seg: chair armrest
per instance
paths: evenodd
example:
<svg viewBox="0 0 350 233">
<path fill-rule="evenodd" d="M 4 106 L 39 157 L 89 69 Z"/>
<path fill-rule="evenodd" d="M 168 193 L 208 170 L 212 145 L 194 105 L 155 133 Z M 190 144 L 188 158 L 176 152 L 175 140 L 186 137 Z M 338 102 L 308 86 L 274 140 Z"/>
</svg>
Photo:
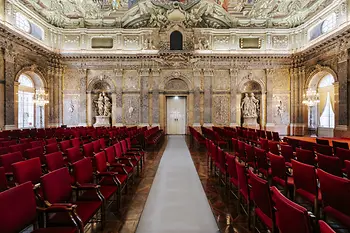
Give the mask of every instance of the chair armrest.
<svg viewBox="0 0 350 233">
<path fill-rule="evenodd" d="M 118 174 L 118 172 L 100 172 L 96 174 L 96 176 L 105 177 L 112 177 Z"/>
<path fill-rule="evenodd" d="M 92 184 L 93 183 L 88 183 L 86 184 L 76 184 L 78 185 L 74 187 L 75 189 L 80 190 L 96 190 L 100 189 L 100 185 Z"/>
<path fill-rule="evenodd" d="M 77 206 L 69 203 L 57 203 L 45 208 L 41 207 L 37 207 L 37 210 L 41 212 L 49 213 L 62 212 L 69 212 L 74 210 Z"/>
</svg>

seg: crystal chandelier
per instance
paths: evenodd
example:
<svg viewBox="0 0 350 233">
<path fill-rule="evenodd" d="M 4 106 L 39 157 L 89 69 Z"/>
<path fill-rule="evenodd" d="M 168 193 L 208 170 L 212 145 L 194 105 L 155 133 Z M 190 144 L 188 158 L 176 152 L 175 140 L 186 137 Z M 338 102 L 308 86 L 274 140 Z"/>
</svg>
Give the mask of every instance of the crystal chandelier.
<svg viewBox="0 0 350 233">
<path fill-rule="evenodd" d="M 303 99 L 302 103 L 310 107 L 312 106 L 316 106 L 320 101 L 319 99 L 319 95 L 316 90 L 309 89 L 305 92 L 307 93 L 303 95 Z"/>
<path fill-rule="evenodd" d="M 48 99 L 48 95 L 45 91 L 44 89 L 40 88 L 35 91 L 34 102 L 36 105 L 40 106 L 44 106 L 49 103 Z"/>
</svg>

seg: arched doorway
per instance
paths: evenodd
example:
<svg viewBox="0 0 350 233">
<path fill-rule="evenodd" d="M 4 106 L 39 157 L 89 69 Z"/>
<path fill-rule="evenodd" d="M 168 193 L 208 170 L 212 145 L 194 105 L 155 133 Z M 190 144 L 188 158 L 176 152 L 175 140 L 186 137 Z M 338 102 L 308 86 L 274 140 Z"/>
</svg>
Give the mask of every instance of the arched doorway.
<svg viewBox="0 0 350 233">
<path fill-rule="evenodd" d="M 308 110 L 308 124 L 309 134 L 317 134 L 317 136 L 324 136 L 331 137 L 334 135 L 335 121 L 335 86 L 334 88 L 335 78 L 332 73 L 325 71 L 321 71 L 312 76 L 309 83 L 308 88 L 305 93 L 303 103 L 307 106 Z"/>
<path fill-rule="evenodd" d="M 23 129 L 28 128 L 45 128 L 46 117 L 45 110 L 45 103 L 43 106 L 36 103 L 36 98 L 40 95 L 41 100 L 47 100 L 46 95 L 44 82 L 40 76 L 36 73 L 32 71 L 24 71 L 19 74 L 17 78 L 18 88 L 15 92 L 15 99 L 17 99 L 17 105 L 15 108 L 16 110 L 17 128 Z"/>
<path fill-rule="evenodd" d="M 178 31 L 175 31 L 171 33 L 170 38 L 170 50 L 183 50 L 183 37 L 182 33 Z"/>
</svg>

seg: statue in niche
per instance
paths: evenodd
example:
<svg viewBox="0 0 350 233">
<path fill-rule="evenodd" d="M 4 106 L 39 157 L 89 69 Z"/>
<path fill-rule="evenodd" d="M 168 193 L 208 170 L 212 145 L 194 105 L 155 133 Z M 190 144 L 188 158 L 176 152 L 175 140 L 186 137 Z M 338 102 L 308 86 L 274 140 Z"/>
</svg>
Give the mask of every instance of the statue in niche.
<svg viewBox="0 0 350 233">
<path fill-rule="evenodd" d="M 109 117 L 111 113 L 111 105 L 112 107 L 109 97 L 103 92 L 101 93 L 100 93 L 98 98 L 95 102 L 96 107 L 98 116 L 105 116 Z"/>
<path fill-rule="evenodd" d="M 95 102 L 97 110 L 98 116 L 103 116 L 104 114 L 104 98 L 102 94 L 103 93 L 100 93 L 98 98 Z"/>
<path fill-rule="evenodd" d="M 242 101 L 241 106 L 242 111 L 242 115 L 245 121 L 245 123 L 252 124 L 256 124 L 256 120 L 258 119 L 259 113 L 260 112 L 259 101 L 254 95 L 254 93 L 249 94 L 245 92 L 245 96 Z"/>
</svg>

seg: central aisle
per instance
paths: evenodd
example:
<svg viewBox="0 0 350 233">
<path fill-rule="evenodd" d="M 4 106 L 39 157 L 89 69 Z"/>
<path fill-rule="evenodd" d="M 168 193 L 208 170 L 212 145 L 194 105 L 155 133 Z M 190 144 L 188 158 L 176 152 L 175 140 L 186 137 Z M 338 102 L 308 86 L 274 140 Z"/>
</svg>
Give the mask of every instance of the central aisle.
<svg viewBox="0 0 350 233">
<path fill-rule="evenodd" d="M 184 136 L 169 136 L 168 144 L 160 163 L 143 212 L 136 233 L 215 233 L 219 232 L 219 230 L 195 168 L 188 149 L 185 142 Z"/>
</svg>

